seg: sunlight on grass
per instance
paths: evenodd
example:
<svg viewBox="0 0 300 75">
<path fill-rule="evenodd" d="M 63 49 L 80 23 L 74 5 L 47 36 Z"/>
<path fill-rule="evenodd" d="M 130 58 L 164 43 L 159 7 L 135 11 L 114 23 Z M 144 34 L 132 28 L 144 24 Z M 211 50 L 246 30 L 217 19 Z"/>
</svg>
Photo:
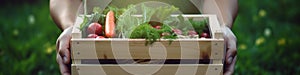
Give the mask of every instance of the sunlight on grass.
<svg viewBox="0 0 300 75">
<path fill-rule="evenodd" d="M 35 19 L 34 15 L 29 15 L 28 18 L 28 23 L 31 25 L 35 23 Z"/>
<path fill-rule="evenodd" d="M 265 17 L 267 13 L 264 9 L 260 9 L 262 10 L 259 10 L 259 16 L 261 17 Z"/>
<path fill-rule="evenodd" d="M 264 37 L 260 37 L 256 39 L 255 44 L 256 45 L 258 46 L 265 42 L 265 38 Z"/>
<path fill-rule="evenodd" d="M 284 38 L 282 38 L 278 40 L 277 43 L 279 46 L 282 46 L 286 44 L 286 39 Z"/>
</svg>

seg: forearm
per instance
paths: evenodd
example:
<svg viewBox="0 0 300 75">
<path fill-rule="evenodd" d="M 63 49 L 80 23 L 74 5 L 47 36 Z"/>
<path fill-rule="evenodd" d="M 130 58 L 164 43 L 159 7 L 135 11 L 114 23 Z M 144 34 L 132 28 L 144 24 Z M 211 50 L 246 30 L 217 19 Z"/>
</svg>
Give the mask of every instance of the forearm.
<svg viewBox="0 0 300 75">
<path fill-rule="evenodd" d="M 217 14 L 219 21 L 221 25 L 225 25 L 229 27 L 230 28 L 231 28 L 235 19 L 237 15 L 238 9 L 238 0 L 204 0 L 203 8 L 202 9 L 202 13 L 207 14 Z"/>
<path fill-rule="evenodd" d="M 75 22 L 76 14 L 78 10 L 78 8 L 81 2 L 81 0 L 50 0 L 50 14 L 53 20 L 60 29 L 63 30 L 71 26 L 73 26 L 74 22 Z"/>
</svg>

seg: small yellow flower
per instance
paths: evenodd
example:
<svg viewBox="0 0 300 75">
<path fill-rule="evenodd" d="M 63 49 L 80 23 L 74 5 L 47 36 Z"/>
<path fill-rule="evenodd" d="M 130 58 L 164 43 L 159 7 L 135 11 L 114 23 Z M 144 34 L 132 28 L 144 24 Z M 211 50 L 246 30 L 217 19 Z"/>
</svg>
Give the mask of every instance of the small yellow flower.
<svg viewBox="0 0 300 75">
<path fill-rule="evenodd" d="M 284 38 L 282 38 L 278 40 L 277 44 L 281 46 L 286 44 L 286 39 Z"/>
<path fill-rule="evenodd" d="M 261 17 L 265 17 L 266 15 L 266 11 L 264 9 L 260 9 L 262 10 L 259 10 L 259 16 Z"/>
<path fill-rule="evenodd" d="M 255 43 L 257 46 L 260 45 L 265 42 L 265 38 L 261 37 L 257 39 Z"/>
<path fill-rule="evenodd" d="M 46 50 L 47 55 L 48 54 L 51 54 L 52 52 L 52 50 L 49 46 Z"/>
<path fill-rule="evenodd" d="M 243 44 L 241 44 L 240 46 L 239 44 L 239 49 L 243 50 L 247 49 L 247 45 Z"/>
<path fill-rule="evenodd" d="M 44 43 L 44 47 L 46 48 L 45 52 L 46 54 L 50 54 L 54 51 L 56 50 L 56 45 L 51 45 L 48 41 L 45 45 Z"/>
</svg>

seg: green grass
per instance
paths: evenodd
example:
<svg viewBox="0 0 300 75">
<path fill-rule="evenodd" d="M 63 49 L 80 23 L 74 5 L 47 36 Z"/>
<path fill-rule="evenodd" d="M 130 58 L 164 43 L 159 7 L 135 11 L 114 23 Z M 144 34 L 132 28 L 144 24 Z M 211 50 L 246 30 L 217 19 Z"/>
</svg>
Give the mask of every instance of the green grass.
<svg viewBox="0 0 300 75">
<path fill-rule="evenodd" d="M 285 1 L 287 0 L 277 1 L 275 2 L 271 0 L 253 0 L 249 1 L 239 1 L 240 11 L 238 17 L 234 26 L 233 30 L 236 35 L 238 39 L 238 59 L 236 67 L 236 73 L 234 74 L 249 75 L 296 75 L 300 74 L 300 69 L 298 63 L 300 63 L 298 60 L 300 57 L 300 52 L 297 46 L 300 44 L 299 34 L 300 32 L 300 28 L 298 20 L 300 11 L 296 6 L 299 1 L 293 0 Z"/>
<path fill-rule="evenodd" d="M 7 75 L 46 75 L 55 75 L 59 74 L 58 66 L 55 60 L 56 55 L 55 42 L 60 32 L 60 31 L 55 25 L 52 21 L 49 12 L 48 2 L 35 2 L 34 4 L 24 3 L 20 3 L 8 4 L 0 8 L 1 12 L 0 24 L 1 25 L 0 30 L 0 58 L 1 67 L 0 70 L 0 74 Z"/>
</svg>

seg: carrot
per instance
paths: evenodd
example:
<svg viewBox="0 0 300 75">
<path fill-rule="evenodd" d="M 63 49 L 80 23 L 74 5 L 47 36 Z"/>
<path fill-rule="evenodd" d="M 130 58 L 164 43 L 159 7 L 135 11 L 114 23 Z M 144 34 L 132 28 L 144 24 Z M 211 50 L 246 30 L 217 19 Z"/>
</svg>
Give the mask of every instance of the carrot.
<svg viewBox="0 0 300 75">
<path fill-rule="evenodd" d="M 106 37 L 111 38 L 115 36 L 115 23 L 114 12 L 113 11 L 109 11 L 106 16 L 106 20 L 105 24 L 106 22 L 105 27 L 105 33 Z"/>
</svg>

